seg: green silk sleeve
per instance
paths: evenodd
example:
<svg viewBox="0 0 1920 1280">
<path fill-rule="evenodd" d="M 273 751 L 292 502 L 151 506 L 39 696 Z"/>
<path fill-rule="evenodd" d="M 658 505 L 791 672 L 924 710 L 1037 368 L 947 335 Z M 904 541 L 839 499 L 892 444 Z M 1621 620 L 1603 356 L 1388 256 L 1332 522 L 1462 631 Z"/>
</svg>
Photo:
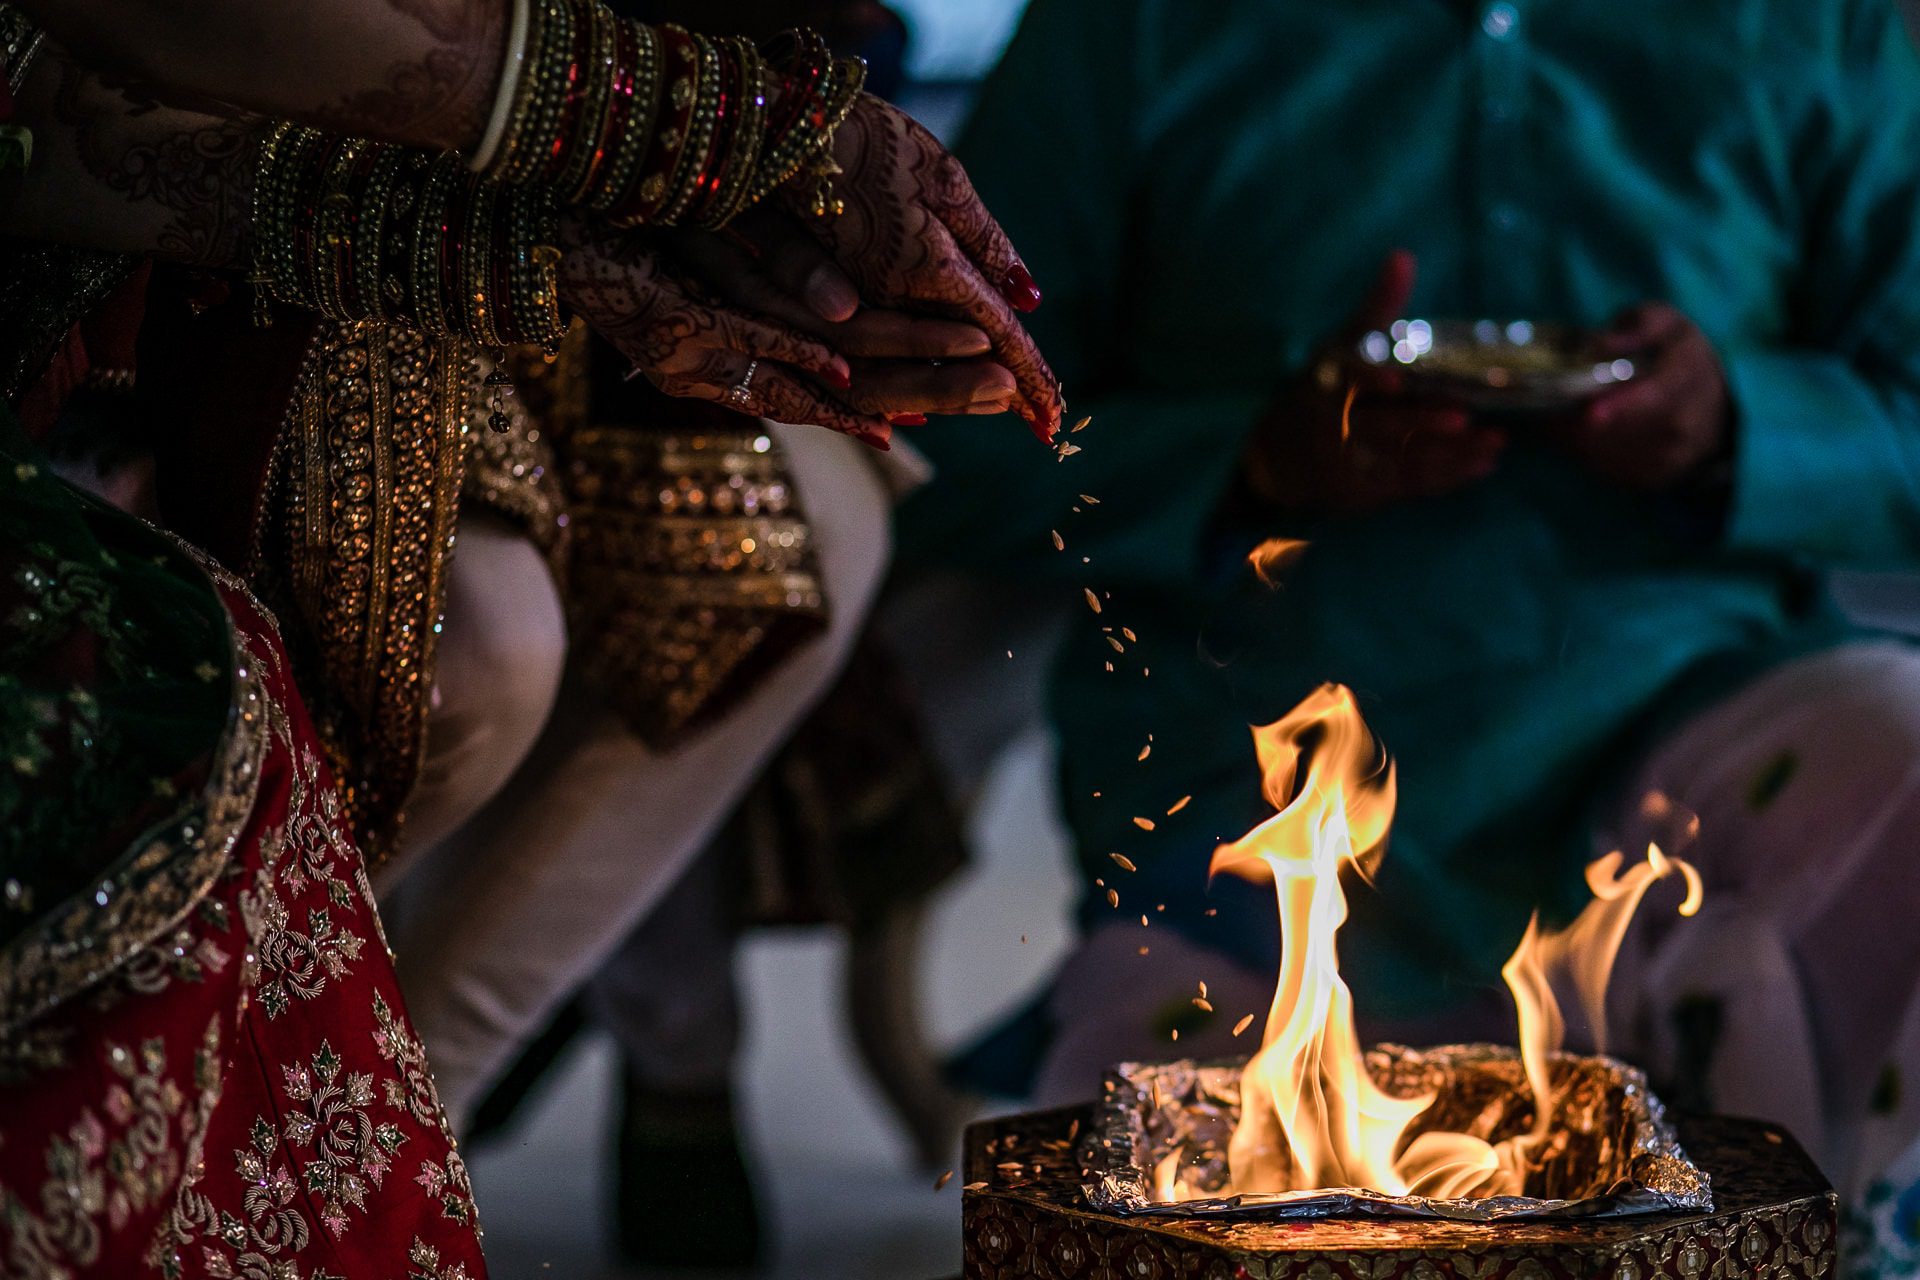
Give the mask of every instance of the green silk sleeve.
<svg viewBox="0 0 1920 1280">
<path fill-rule="evenodd" d="M 1790 306 L 1796 345 L 1723 353 L 1738 424 L 1727 537 L 1736 547 L 1803 554 L 1833 563 L 1908 564 L 1920 549 L 1920 62 L 1893 6 L 1876 0 L 1841 6 L 1826 73 L 1801 134 L 1799 179 L 1807 254 Z"/>
</svg>

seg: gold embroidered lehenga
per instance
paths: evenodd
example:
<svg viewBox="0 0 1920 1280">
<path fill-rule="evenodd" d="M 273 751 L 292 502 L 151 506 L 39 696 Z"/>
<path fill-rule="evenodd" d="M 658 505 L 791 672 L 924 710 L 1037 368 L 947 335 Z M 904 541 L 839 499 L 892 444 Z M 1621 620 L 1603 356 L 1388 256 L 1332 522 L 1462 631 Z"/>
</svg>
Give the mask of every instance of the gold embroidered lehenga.
<svg viewBox="0 0 1920 1280">
<path fill-rule="evenodd" d="M 365 1275 L 460 1280 L 484 1275 L 471 1191 L 400 998 L 364 868 L 269 616 L 239 585 L 154 529 L 55 480 L 0 408 L 0 785 L 0 1275 L 26 1277 Z"/>
</svg>

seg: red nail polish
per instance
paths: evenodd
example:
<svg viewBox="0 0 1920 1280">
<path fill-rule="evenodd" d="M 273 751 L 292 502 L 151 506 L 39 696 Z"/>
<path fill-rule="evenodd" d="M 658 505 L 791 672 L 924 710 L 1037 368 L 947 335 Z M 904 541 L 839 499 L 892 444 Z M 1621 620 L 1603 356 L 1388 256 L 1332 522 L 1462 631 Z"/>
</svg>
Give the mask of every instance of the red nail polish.
<svg viewBox="0 0 1920 1280">
<path fill-rule="evenodd" d="M 901 413 L 887 416 L 889 423 L 898 426 L 913 426 L 924 425 L 927 421 L 926 415 L 919 413 Z"/>
<path fill-rule="evenodd" d="M 890 435 L 874 429 L 869 429 L 856 432 L 855 437 L 863 443 L 881 452 L 890 452 Z"/>
<path fill-rule="evenodd" d="M 1042 303 L 1042 295 L 1030 274 L 1023 264 L 1016 262 L 1008 271 L 1002 283 L 1002 291 L 1009 304 L 1019 311 L 1025 313 L 1035 311 Z"/>
<path fill-rule="evenodd" d="M 845 391 L 850 389 L 851 385 L 850 375 L 846 370 L 835 367 L 829 367 L 824 374 L 829 384 L 839 390 Z"/>
</svg>

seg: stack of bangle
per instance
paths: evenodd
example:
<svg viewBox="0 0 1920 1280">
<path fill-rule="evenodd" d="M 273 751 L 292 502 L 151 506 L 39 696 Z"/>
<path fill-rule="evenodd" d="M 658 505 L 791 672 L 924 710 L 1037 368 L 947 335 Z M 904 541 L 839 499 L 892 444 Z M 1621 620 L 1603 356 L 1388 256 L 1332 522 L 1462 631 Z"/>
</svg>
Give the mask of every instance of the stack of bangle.
<svg viewBox="0 0 1920 1280">
<path fill-rule="evenodd" d="M 856 59 L 835 59 L 814 34 L 787 36 L 772 61 L 744 39 L 702 37 L 675 26 L 651 27 L 618 17 L 597 0 L 530 0 L 523 72 L 508 82 L 511 98 L 496 146 L 490 132 L 486 175 L 511 185 L 550 187 L 561 202 L 602 213 L 618 225 L 693 225 L 717 228 L 821 158 L 864 84 L 864 65 Z"/>
<path fill-rule="evenodd" d="M 556 211 L 550 191 L 504 187 L 469 175 L 459 156 L 419 151 L 282 124 L 270 131 L 261 151 L 254 195 L 254 281 L 266 296 L 317 311 L 335 321 L 400 322 L 437 336 L 461 336 L 489 345 L 556 343 L 565 331 L 558 308 Z"/>
</svg>

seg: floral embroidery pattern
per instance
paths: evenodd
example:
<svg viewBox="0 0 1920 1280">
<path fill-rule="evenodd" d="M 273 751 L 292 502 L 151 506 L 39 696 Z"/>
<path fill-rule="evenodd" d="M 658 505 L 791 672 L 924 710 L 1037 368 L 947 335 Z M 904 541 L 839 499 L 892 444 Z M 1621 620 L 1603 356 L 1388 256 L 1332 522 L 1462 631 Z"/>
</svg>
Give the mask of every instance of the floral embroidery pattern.
<svg viewBox="0 0 1920 1280">
<path fill-rule="evenodd" d="M 8 1188 L 0 1187 L 0 1216 L 10 1241 L 5 1261 L 8 1275 L 62 1275 L 68 1267 L 87 1266 L 98 1259 L 103 1241 L 101 1218 L 109 1229 L 117 1229 L 133 1215 L 158 1204 L 173 1188 L 181 1169 L 170 1120 L 181 1111 L 185 1095 L 167 1075 L 167 1055 L 163 1039 L 151 1038 L 134 1049 L 111 1044 L 104 1047 L 104 1060 L 114 1078 L 99 1108 L 83 1107 L 66 1131 L 50 1140 L 45 1151 L 46 1180 L 40 1185 L 37 1210 Z"/>
<path fill-rule="evenodd" d="M 341 1079 L 341 1060 L 325 1040 L 313 1056 L 311 1072 L 305 1065 L 285 1069 L 287 1097 L 304 1106 L 287 1121 L 286 1136 L 291 1144 L 312 1148 L 303 1173 L 306 1190 L 322 1198 L 322 1221 L 336 1238 L 346 1234 L 348 1208 L 364 1211 L 369 1190 L 380 1186 L 405 1135 L 393 1122 L 376 1123 L 368 1110 L 376 1100 L 371 1072 L 349 1073 Z"/>
<path fill-rule="evenodd" d="M 335 907 L 348 907 L 347 886 L 338 874 L 341 869 L 358 869 L 361 860 L 345 832 L 343 807 L 338 790 L 324 783 L 319 758 L 313 751 L 299 751 L 287 824 L 279 834 L 281 878 L 290 892 L 297 894 L 304 891 L 310 879 L 323 885 Z"/>
<path fill-rule="evenodd" d="M 405 1022 L 395 1016 L 383 998 L 376 992 L 373 1008 L 376 1024 L 373 1037 L 378 1052 L 393 1066 L 395 1074 L 383 1082 L 388 1106 L 404 1110 L 420 1123 L 436 1125 L 447 1140 L 446 1155 L 442 1161 L 423 1160 L 414 1181 L 441 1204 L 444 1217 L 469 1226 L 477 1221 L 468 1171 L 454 1144 L 427 1061 L 424 1047 Z"/>
<path fill-rule="evenodd" d="M 317 907 L 308 910 L 306 931 L 293 928 L 292 915 L 281 897 L 272 872 L 264 868 L 257 874 L 255 891 L 241 895 L 240 906 L 254 944 L 262 977 L 257 995 L 270 1019 L 286 1011 L 293 999 L 313 1000 L 322 994 L 329 978 L 341 978 L 359 958 L 365 940 L 335 926 L 330 909 Z"/>
<path fill-rule="evenodd" d="M 390 1280 L 482 1280 L 477 1227 L 466 1170 L 453 1147 L 421 1045 L 406 1019 L 389 966 L 366 942 L 381 936 L 362 862 L 340 821 L 340 805 L 299 712 L 278 702 L 285 678 L 270 648 L 267 662 L 242 661 L 264 678 L 240 715 L 266 730 L 248 768 L 261 779 L 192 912 L 129 946 L 100 981 L 28 1021 L 0 1050 L 10 1094 L 5 1140 L 0 1142 L 0 1277 L 69 1277 L 92 1280 L 205 1276 L 218 1280 L 342 1280 L 335 1269 Z"/>
<path fill-rule="evenodd" d="M 469 1274 L 463 1263 L 456 1262 L 443 1266 L 440 1261 L 439 1250 L 415 1237 L 409 1252 L 409 1259 L 414 1268 L 407 1273 L 405 1280 L 469 1280 Z"/>
</svg>

